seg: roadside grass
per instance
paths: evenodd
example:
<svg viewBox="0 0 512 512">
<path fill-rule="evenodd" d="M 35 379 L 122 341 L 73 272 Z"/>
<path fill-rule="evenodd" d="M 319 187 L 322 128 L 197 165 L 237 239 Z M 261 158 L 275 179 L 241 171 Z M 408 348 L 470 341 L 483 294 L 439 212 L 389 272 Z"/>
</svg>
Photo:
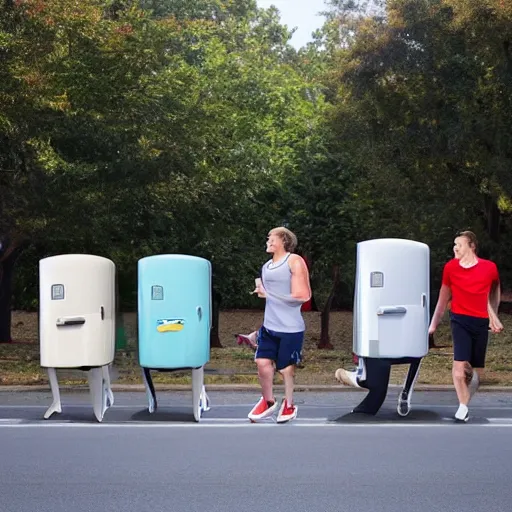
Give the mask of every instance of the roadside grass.
<svg viewBox="0 0 512 512">
<path fill-rule="evenodd" d="M 235 333 L 247 333 L 257 328 L 262 320 L 262 311 L 235 310 L 221 312 L 219 333 L 223 348 L 212 348 L 210 360 L 206 367 L 205 384 L 258 384 L 253 351 L 249 348 L 237 346 L 235 338 Z M 297 385 L 324 385 L 335 384 L 334 373 L 338 367 L 352 367 L 352 314 L 348 312 L 332 312 L 330 322 L 330 333 L 334 350 L 320 350 L 316 348 L 320 337 L 320 314 L 313 312 L 304 313 L 307 326 L 304 354 L 304 365 L 296 371 L 296 381 Z M 46 371 L 40 367 L 38 335 L 38 314 L 15 311 L 13 315 L 13 338 L 17 343 L 0 345 L 0 385 L 44 385 L 48 383 Z M 512 315 L 501 315 L 506 330 L 501 335 L 491 335 L 488 352 L 485 385 L 512 386 Z M 452 348 L 448 321 L 444 320 L 436 335 L 436 345 L 423 360 L 417 384 L 451 385 Z M 124 350 L 117 351 L 114 364 L 120 374 L 115 384 L 142 384 L 142 377 L 137 358 L 137 320 L 135 312 L 123 315 L 127 344 Z M 156 384 L 190 384 L 190 372 L 153 372 L 153 379 Z M 87 384 L 85 373 L 74 370 L 60 370 L 59 375 L 60 385 Z M 390 384 L 401 384 L 405 377 L 407 366 L 393 366 Z M 280 375 L 276 375 L 275 382 L 281 383 Z"/>
</svg>

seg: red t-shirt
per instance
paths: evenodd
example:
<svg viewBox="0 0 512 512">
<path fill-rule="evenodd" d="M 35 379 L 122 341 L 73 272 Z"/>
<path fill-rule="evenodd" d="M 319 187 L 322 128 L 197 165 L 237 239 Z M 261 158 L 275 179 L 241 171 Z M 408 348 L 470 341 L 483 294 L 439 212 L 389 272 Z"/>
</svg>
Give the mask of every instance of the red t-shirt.
<svg viewBox="0 0 512 512">
<path fill-rule="evenodd" d="M 450 287 L 452 296 L 451 312 L 481 318 L 488 318 L 488 313 L 487 308 L 488 298 L 491 286 L 495 282 L 499 282 L 499 276 L 496 264 L 489 260 L 478 258 L 478 263 L 470 268 L 465 268 L 460 265 L 459 260 L 454 258 L 445 265 L 443 272 L 442 284 Z"/>
</svg>

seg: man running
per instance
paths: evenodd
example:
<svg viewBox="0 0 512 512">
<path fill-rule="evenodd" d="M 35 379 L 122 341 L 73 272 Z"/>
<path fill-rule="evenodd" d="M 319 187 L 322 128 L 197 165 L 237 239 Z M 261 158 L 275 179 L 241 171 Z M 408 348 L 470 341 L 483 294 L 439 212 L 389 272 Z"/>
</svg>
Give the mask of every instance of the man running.
<svg viewBox="0 0 512 512">
<path fill-rule="evenodd" d="M 472 231 L 462 231 L 454 240 L 454 258 L 444 265 L 442 284 L 437 304 L 429 328 L 429 334 L 434 334 L 443 316 L 449 301 L 451 300 L 450 320 L 453 341 L 454 357 L 452 372 L 453 380 L 459 403 L 459 407 L 455 415 L 456 421 L 467 422 L 469 418 L 468 404 L 479 386 L 485 364 L 489 330 L 495 333 L 501 332 L 503 327 L 497 316 L 500 299 L 500 286 L 498 270 L 494 262 L 477 257 L 477 237 Z"/>
<path fill-rule="evenodd" d="M 255 359 L 257 365 L 259 379 L 262 390 L 262 397 L 249 413 L 248 418 L 254 421 L 271 416 L 279 406 L 273 394 L 273 380 L 275 368 L 283 375 L 285 395 L 278 413 L 277 422 L 282 423 L 294 419 L 297 415 L 297 408 L 293 402 L 294 378 L 295 366 L 301 361 L 305 327 L 300 306 L 311 298 L 311 291 L 308 271 L 304 261 L 299 255 L 292 254 L 297 245 L 297 236 L 286 228 L 278 227 L 269 231 L 266 251 L 272 255 L 272 259 L 262 266 L 261 280 L 257 280 L 255 293 L 266 300 L 263 325 L 258 331 Z"/>
</svg>

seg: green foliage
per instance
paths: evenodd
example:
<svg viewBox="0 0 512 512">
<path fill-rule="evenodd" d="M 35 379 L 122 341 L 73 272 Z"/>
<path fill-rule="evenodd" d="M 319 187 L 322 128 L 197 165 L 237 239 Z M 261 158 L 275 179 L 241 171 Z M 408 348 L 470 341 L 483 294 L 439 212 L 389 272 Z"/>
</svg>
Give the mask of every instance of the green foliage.
<svg viewBox="0 0 512 512">
<path fill-rule="evenodd" d="M 277 9 L 259 10 L 254 0 L 83 0 L 20 0 L 2 3 L 0 18 L 0 236 L 22 234 L 33 242 L 20 259 L 15 288 L 15 307 L 37 307 L 37 260 L 55 253 L 86 252 L 112 257 L 118 268 L 123 309 L 135 307 L 137 259 L 154 253 L 186 253 L 206 257 L 213 262 L 216 297 L 222 297 L 222 308 L 262 306 L 249 292 L 265 258 L 264 243 L 269 228 L 285 224 L 298 234 L 301 251 L 312 261 L 311 275 L 317 306 L 324 307 L 332 287 L 333 274 L 339 268 L 340 282 L 334 304 L 349 307 L 353 285 L 356 242 L 376 237 L 401 237 L 421 240 L 431 245 L 434 288 L 443 262 L 450 257 L 452 235 L 461 228 L 473 228 L 482 240 L 483 255 L 497 259 L 507 288 L 512 285 L 512 270 L 506 258 L 512 247 L 507 234 L 511 229 L 512 163 L 512 7 L 502 0 L 398 0 L 363 2 L 332 0 L 326 24 L 308 46 L 296 52 L 289 44 L 291 34 L 280 22 Z"/>
<path fill-rule="evenodd" d="M 124 308 L 134 307 L 137 258 L 163 252 L 201 255 L 213 261 L 215 289 L 226 307 L 257 305 L 248 292 L 266 255 L 263 251 L 267 230 L 283 221 L 282 207 L 271 202 L 282 193 L 283 178 L 301 165 L 295 148 L 318 115 L 307 95 L 307 84 L 290 63 L 289 35 L 279 23 L 275 11 L 257 11 L 254 2 L 169 2 L 157 13 L 137 8 L 134 4 L 88 0 L 79 5 L 69 0 L 55 0 L 43 3 L 33 0 L 11 8 L 18 20 L 7 27 L 7 35 L 17 33 L 17 49 L 12 59 L 12 80 L 31 81 L 21 98 L 14 92 L 15 101 L 25 102 L 22 116 L 11 115 L 3 124 L 26 129 L 13 153 L 25 166 L 25 176 L 35 182 L 36 194 L 22 182 L 10 181 L 6 189 L 12 201 L 2 203 L 2 217 L 10 223 L 4 228 L 29 234 L 40 257 L 61 252 L 88 252 L 112 257 L 118 267 Z M 26 293 L 15 295 L 21 306 L 32 305 L 38 279 L 32 255 L 21 260 L 19 284 Z M 26 196 L 28 201 L 20 205 L 19 198 Z"/>
<path fill-rule="evenodd" d="M 334 69 L 325 77 L 332 103 L 329 148 L 347 175 L 344 208 L 352 222 L 354 238 L 401 237 L 424 241 L 431 246 L 434 286 L 438 282 L 441 266 L 450 256 L 451 239 L 460 228 L 472 228 L 481 236 L 484 255 L 496 258 L 504 267 L 505 285 L 510 286 L 511 275 L 502 251 L 509 244 L 501 237 L 510 224 L 508 204 L 512 149 L 510 142 L 510 103 L 512 96 L 510 37 L 510 8 L 500 1 L 414 0 L 390 0 L 385 15 L 363 16 L 339 2 L 340 34 L 350 34 L 333 58 Z"/>
</svg>

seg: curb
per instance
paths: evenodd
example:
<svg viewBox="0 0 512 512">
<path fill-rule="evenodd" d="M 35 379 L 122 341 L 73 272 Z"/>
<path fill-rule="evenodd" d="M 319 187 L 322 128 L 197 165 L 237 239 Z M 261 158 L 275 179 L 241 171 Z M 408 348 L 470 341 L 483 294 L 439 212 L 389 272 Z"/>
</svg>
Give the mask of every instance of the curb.
<svg viewBox="0 0 512 512">
<path fill-rule="evenodd" d="M 367 389 L 360 389 L 339 385 L 296 385 L 293 391 L 300 392 L 331 392 L 335 393 L 346 392 L 367 392 Z M 210 385 L 206 385 L 207 391 L 228 392 L 259 392 L 260 388 L 259 385 L 241 384 L 214 384 Z M 10 386 L 0 386 L 0 393 L 11 392 L 50 392 L 50 387 L 47 385 L 16 385 Z M 454 385 L 418 385 L 414 387 L 414 391 L 433 392 L 454 392 Z M 137 384 L 112 384 L 112 392 L 145 392 L 145 385 Z M 160 391 L 191 391 L 191 385 L 155 384 L 155 390 Z M 479 393 L 491 392 L 512 393 L 512 386 L 483 386 L 478 389 Z M 87 385 L 69 385 L 60 387 L 60 391 L 84 392 L 88 392 L 89 388 Z M 388 389 L 393 390 L 401 389 L 402 385 L 389 385 Z M 282 385 L 275 385 L 274 389 L 282 391 L 285 387 Z"/>
</svg>

